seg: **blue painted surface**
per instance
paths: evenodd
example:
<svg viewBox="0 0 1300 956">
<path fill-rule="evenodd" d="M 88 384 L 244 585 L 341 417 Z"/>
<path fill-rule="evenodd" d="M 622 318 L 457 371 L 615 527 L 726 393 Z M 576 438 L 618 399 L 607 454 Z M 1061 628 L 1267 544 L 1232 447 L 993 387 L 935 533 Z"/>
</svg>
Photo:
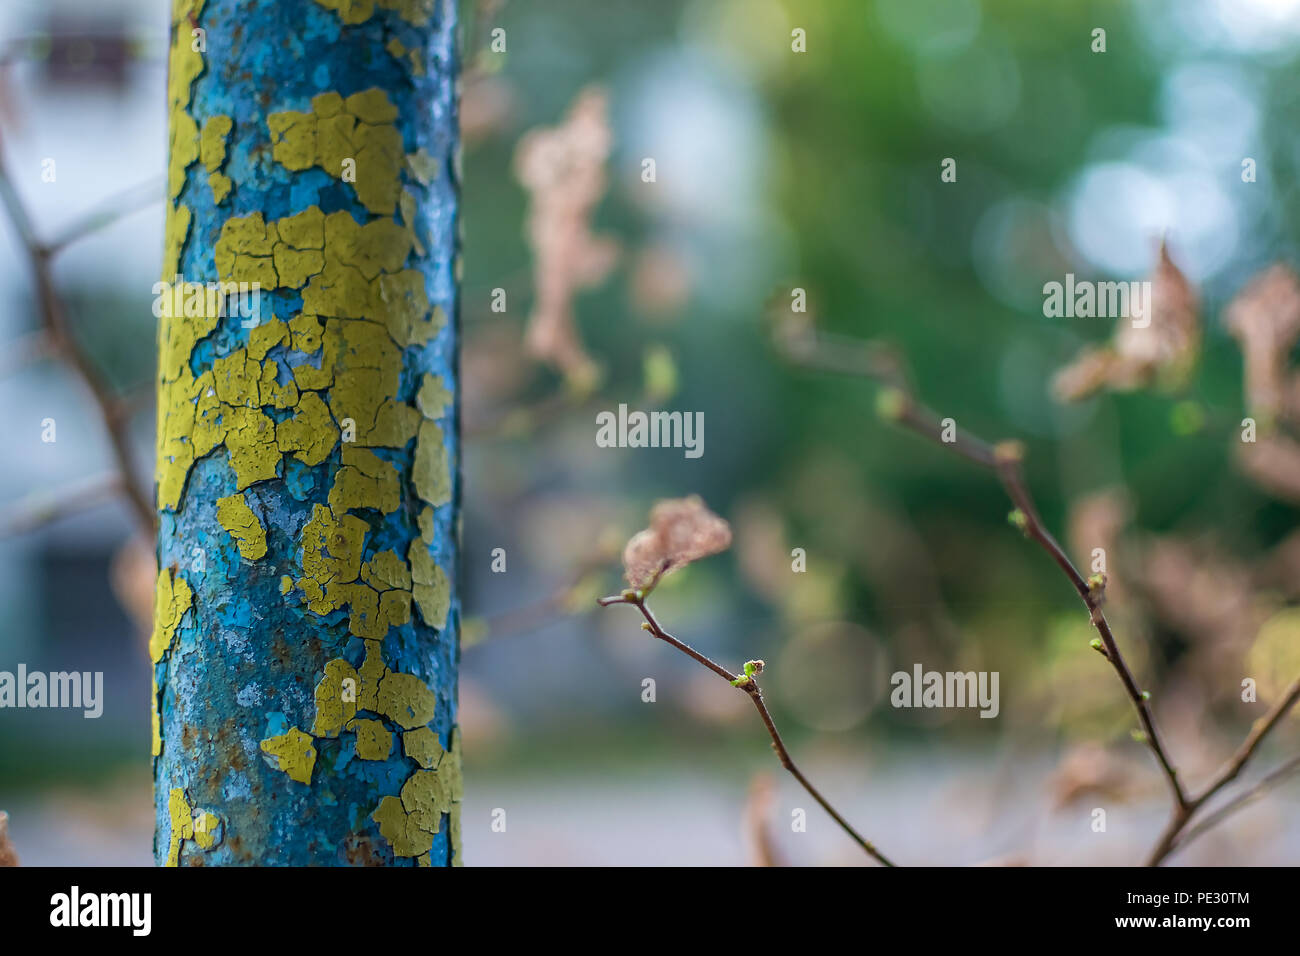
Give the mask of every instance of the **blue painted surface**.
<svg viewBox="0 0 1300 956">
<path fill-rule="evenodd" d="M 397 747 L 384 762 L 355 759 L 355 736 L 317 740 L 317 762 L 310 787 L 291 780 L 260 752 L 260 741 L 293 726 L 309 731 L 315 710 L 313 692 L 327 661 L 341 657 L 360 668 L 364 643 L 350 634 L 346 609 L 322 617 L 279 590 L 282 576 L 302 578 L 301 532 L 315 504 L 324 504 L 342 453 L 337 445 L 327 462 L 313 468 L 285 456 L 277 479 L 254 483 L 244 495 L 267 529 L 268 554 L 255 562 L 244 559 L 216 516 L 216 499 L 236 493 L 235 476 L 222 446 L 194 464 L 179 509 L 160 514 L 158 561 L 189 583 L 195 597 L 155 675 L 160 687 L 162 752 L 155 760 L 157 860 L 165 861 L 170 843 L 169 791 L 183 787 L 193 807 L 214 811 L 223 818 L 223 842 L 207 852 L 186 841 L 181 864 L 415 864 L 412 858 L 396 859 L 370 816 L 384 795 L 395 795 L 417 765 Z M 361 224 L 378 219 L 357 201 L 352 187 L 317 168 L 293 173 L 271 159 L 268 113 L 309 109 L 312 96 L 331 91 L 345 96 L 378 86 L 398 108 L 405 153 L 422 148 L 436 160 L 438 174 L 426 188 L 406 171 L 402 183 L 418 197 L 416 231 L 427 255 L 412 254 L 406 266 L 422 271 L 430 304 L 441 306 L 449 322 L 427 345 L 406 347 L 399 400 L 413 402 L 422 374 L 433 371 L 449 384 L 456 383 L 458 182 L 453 160 L 457 146 L 455 4 L 439 2 L 430 25 L 417 28 L 381 8 L 363 25 L 342 25 L 337 13 L 309 0 L 208 0 L 194 25 L 206 30 L 205 71 L 194 81 L 189 111 L 200 128 L 213 115 L 234 118 L 224 170 L 236 184 L 228 200 L 216 206 L 202 162 L 191 164 L 180 200 L 195 217 L 180 259 L 186 281 L 217 280 L 213 248 L 225 220 L 261 211 L 268 222 L 318 206 L 326 213 L 346 209 Z M 415 674 L 437 692 L 437 712 L 431 725 L 449 749 L 455 723 L 459 620 L 456 525 L 460 496 L 459 395 L 443 427 L 452 475 L 452 502 L 436 509 L 434 558 L 451 580 L 451 611 L 441 633 L 426 625 L 414 607 L 408 624 L 390 628 L 381 646 L 389 669 Z M 395 546 L 401 556 L 420 533 L 415 518 L 423 506 L 410 483 L 415 441 L 400 450 L 372 449 L 401 469 L 403 503 L 393 515 L 355 511 L 369 526 L 363 558 Z M 191 370 L 197 375 L 217 359 L 249 344 L 238 315 L 226 318 L 191 353 Z M 289 319 L 301 312 L 301 296 L 292 289 L 261 293 L 261 316 Z M 393 37 L 423 53 L 427 76 L 419 76 L 384 49 Z M 449 861 L 446 817 L 430 854 L 435 866 Z M 194 548 L 203 549 L 204 570 L 194 569 Z"/>
</svg>

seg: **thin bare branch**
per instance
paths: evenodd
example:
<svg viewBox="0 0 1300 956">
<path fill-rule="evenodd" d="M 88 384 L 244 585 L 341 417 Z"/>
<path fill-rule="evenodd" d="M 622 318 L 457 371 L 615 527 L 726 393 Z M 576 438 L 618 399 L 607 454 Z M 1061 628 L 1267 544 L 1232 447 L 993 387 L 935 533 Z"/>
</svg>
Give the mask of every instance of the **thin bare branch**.
<svg viewBox="0 0 1300 956">
<path fill-rule="evenodd" d="M 620 594 L 598 599 L 598 604 L 603 607 L 619 604 L 628 604 L 637 608 L 644 618 L 643 629 L 682 652 L 747 694 L 753 703 L 772 741 L 772 745 L 781 764 L 856 843 L 870 856 L 882 865 L 891 867 L 895 865 L 845 820 L 795 765 L 774 722 L 754 675 L 756 671 L 748 664 L 744 674 L 736 675 L 664 630 L 646 604 L 647 590 L 626 590 Z"/>
<path fill-rule="evenodd" d="M 1187 828 L 1175 841 L 1165 857 L 1182 848 L 1233 814 L 1259 799 L 1269 790 L 1300 771 L 1300 756 L 1288 760 L 1219 808 L 1203 817 L 1196 825 Z"/>
<path fill-rule="evenodd" d="M 1166 752 L 1145 694 L 1138 686 L 1101 608 L 1103 588 L 1090 585 L 1043 523 L 1022 473 L 1024 452 L 1019 442 L 1004 442 L 994 445 L 973 434 L 954 427 L 951 441 L 944 441 L 943 419 L 896 385 L 889 385 L 878 406 L 884 416 L 972 462 L 995 472 L 1015 510 L 1018 526 L 1024 534 L 1047 552 L 1070 582 L 1088 610 L 1088 617 L 1100 638 L 1104 656 L 1115 671 L 1143 726 L 1143 736 L 1164 773 L 1175 803 L 1180 808 L 1187 805 L 1187 794 L 1178 778 L 1178 771 Z"/>
<path fill-rule="evenodd" d="M 1100 637 L 1092 646 L 1113 666 L 1143 726 L 1143 739 L 1155 757 L 1171 790 L 1174 814 L 1146 863 L 1157 866 L 1176 848 L 1218 821 L 1257 792 L 1294 769 L 1288 763 L 1189 831 L 1188 825 L 1208 800 L 1237 778 L 1263 741 L 1300 699 L 1300 678 L 1293 683 L 1265 717 L 1258 721 L 1238 750 L 1198 797 L 1189 795 L 1159 736 L 1146 693 L 1140 688 L 1119 647 L 1102 609 L 1105 587 L 1104 575 L 1085 579 L 1042 521 L 1023 477 L 1023 447 L 1017 442 L 990 443 L 954 428 L 951 441 L 944 440 L 941 418 L 912 397 L 905 367 L 889 347 L 870 342 L 843 343 L 829 350 L 818 333 L 802 325 L 795 335 L 777 336 L 789 360 L 808 367 L 841 371 L 870 378 L 885 388 L 877 405 L 882 415 L 975 463 L 994 470 L 1015 508 L 1011 518 L 1024 534 L 1043 548 L 1061 569 L 1088 609 L 1090 620 Z M 857 361 L 827 362 L 826 354 L 856 349 Z"/>
<path fill-rule="evenodd" d="M 1212 779 L 1203 792 L 1175 811 L 1148 859 L 1148 865 L 1160 865 L 1175 849 L 1188 842 L 1188 836 L 1183 833 L 1193 817 L 1214 795 L 1235 780 L 1255 754 L 1266 737 L 1295 706 L 1300 697 L 1300 678 L 1296 678 L 1265 716 L 1255 723 L 1251 731 L 1235 753 Z M 1205 828 L 1205 820 L 1221 819 L 1228 814 L 1217 811 L 1197 825 L 1197 830 Z M 1248 797 L 1249 791 L 1241 797 Z"/>
<path fill-rule="evenodd" d="M 38 491 L 26 497 L 0 515 L 0 539 L 31 532 L 59 518 L 95 507 L 121 494 L 121 478 L 114 472 L 91 477 L 51 491 Z"/>
<path fill-rule="evenodd" d="M 29 262 L 43 329 L 56 349 L 68 362 L 92 394 L 108 433 L 115 460 L 122 477 L 122 486 L 133 512 L 141 527 L 152 537 L 155 530 L 156 517 L 150 501 L 151 495 L 134 473 L 128 430 L 129 418 L 124 407 L 88 356 L 80 348 L 70 331 L 63 303 L 52 279 L 49 249 L 39 241 L 28 213 L 11 181 L 0 148 L 0 199 L 25 248 Z"/>
<path fill-rule="evenodd" d="M 54 238 L 45 243 L 44 248 L 48 255 L 52 256 L 71 244 L 110 226 L 130 215 L 145 209 L 162 200 L 164 196 L 164 181 L 159 177 L 135 185 L 111 197 L 64 229 Z"/>
</svg>

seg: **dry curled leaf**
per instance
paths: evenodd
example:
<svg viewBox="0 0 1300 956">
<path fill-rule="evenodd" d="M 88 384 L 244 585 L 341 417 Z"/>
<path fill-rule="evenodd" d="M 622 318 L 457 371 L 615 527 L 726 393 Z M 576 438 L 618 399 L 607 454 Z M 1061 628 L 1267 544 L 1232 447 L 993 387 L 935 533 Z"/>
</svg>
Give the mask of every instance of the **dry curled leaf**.
<svg viewBox="0 0 1300 956">
<path fill-rule="evenodd" d="M 606 92 L 593 86 L 580 92 L 561 125 L 531 130 L 520 139 L 515 156 L 515 173 L 531 197 L 526 229 L 534 260 L 535 301 L 526 336 L 529 352 L 562 372 L 573 383 L 590 386 L 597 374 L 596 365 L 584 349 L 573 310 L 573 298 L 579 290 L 600 283 L 612 269 L 619 251 L 615 240 L 593 234 L 590 218 L 607 187 L 606 164 L 612 145 Z"/>
<path fill-rule="evenodd" d="M 1300 280 L 1292 270 L 1283 264 L 1275 264 L 1252 278 L 1226 308 L 1226 326 L 1240 344 L 1243 354 L 1246 400 L 1252 414 L 1271 423 L 1283 410 L 1288 390 L 1287 375 L 1288 356 L 1300 333 Z"/>
<path fill-rule="evenodd" d="M 1102 389 L 1125 391 L 1146 386 L 1157 380 L 1171 387 L 1181 384 L 1194 366 L 1200 347 L 1199 303 L 1194 289 L 1169 256 L 1167 248 L 1162 242 L 1155 272 L 1151 278 L 1151 296 L 1147 305 L 1149 321 L 1142 327 L 1135 326 L 1133 319 L 1126 317 L 1120 319 L 1110 343 L 1103 347 L 1085 350 L 1070 364 L 1058 371 L 1053 381 L 1053 392 L 1061 401 L 1078 401 Z"/>
<path fill-rule="evenodd" d="M 728 522 L 709 511 L 700 497 L 692 495 L 686 498 L 660 500 L 651 510 L 649 527 L 639 532 L 629 540 L 623 554 L 626 581 L 634 588 L 645 587 L 662 576 L 697 560 L 726 550 L 731 544 L 732 535 Z"/>
</svg>

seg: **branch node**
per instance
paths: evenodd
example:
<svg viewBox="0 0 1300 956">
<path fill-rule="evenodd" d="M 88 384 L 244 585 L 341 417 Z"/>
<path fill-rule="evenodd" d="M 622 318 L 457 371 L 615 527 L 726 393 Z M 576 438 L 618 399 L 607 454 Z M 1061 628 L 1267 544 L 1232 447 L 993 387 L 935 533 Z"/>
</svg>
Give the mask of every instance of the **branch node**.
<svg viewBox="0 0 1300 956">
<path fill-rule="evenodd" d="M 878 392 L 876 398 L 876 414 L 884 421 L 895 422 L 899 421 L 907 411 L 909 399 L 902 389 L 895 387 L 885 387 Z"/>
<path fill-rule="evenodd" d="M 1021 464 L 1025 459 L 1025 448 L 1022 442 L 1015 440 L 1004 440 L 995 444 L 993 450 L 994 459 L 997 464 L 1002 465 Z"/>
</svg>

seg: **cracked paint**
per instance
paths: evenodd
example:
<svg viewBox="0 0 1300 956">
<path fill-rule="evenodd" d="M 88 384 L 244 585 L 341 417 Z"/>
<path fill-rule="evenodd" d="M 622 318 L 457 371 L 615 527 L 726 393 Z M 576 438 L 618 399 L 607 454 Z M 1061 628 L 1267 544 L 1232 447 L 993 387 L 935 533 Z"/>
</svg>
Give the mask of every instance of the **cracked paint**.
<svg viewBox="0 0 1300 956">
<path fill-rule="evenodd" d="M 169 842 L 165 866 L 179 867 L 184 841 L 193 841 L 201 851 L 209 851 L 221 843 L 224 835 L 224 821 L 219 815 L 207 810 L 200 810 L 192 807 L 183 788 L 170 789 L 168 800 Z"/>
<path fill-rule="evenodd" d="M 156 484 L 160 523 L 152 705 L 160 862 L 434 865 L 459 863 L 459 773 L 455 689 L 460 611 L 454 588 L 459 494 L 456 357 L 455 8 L 440 0 L 174 0 L 169 67 L 169 157 L 163 283 L 247 283 L 253 316 L 231 308 L 233 297 L 161 296 Z M 192 31 L 202 28 L 207 49 L 195 51 Z"/>
<path fill-rule="evenodd" d="M 401 187 L 399 175 L 405 164 L 401 133 L 394 124 L 398 112 L 381 89 L 369 89 L 345 98 L 334 92 L 323 93 L 313 98 L 309 112 L 291 111 L 272 113 L 268 118 L 274 160 L 288 169 L 298 171 L 317 166 L 330 175 L 353 184 L 358 199 L 370 212 L 388 215 L 394 214 Z"/>
<path fill-rule="evenodd" d="M 226 158 L 226 140 L 233 127 L 233 120 L 228 116 L 213 116 L 206 121 L 200 134 L 199 157 L 208 173 L 208 179 L 215 203 L 220 204 L 229 193 L 232 183 L 229 177 L 220 172 Z"/>
<path fill-rule="evenodd" d="M 250 560 L 255 560 L 264 556 L 267 550 L 265 530 L 255 514 L 249 506 L 241 493 L 222 498 L 217 501 L 217 519 L 237 543 L 241 556 Z"/>
<path fill-rule="evenodd" d="M 371 817 L 379 824 L 381 833 L 391 844 L 398 857 L 413 857 L 428 852 L 434 836 L 441 832 L 444 814 L 449 818 L 449 839 L 453 865 L 459 862 L 460 805 L 463 794 L 458 731 L 454 730 L 452 750 L 439 754 L 433 769 L 418 769 L 403 782 L 399 798 L 385 796 Z"/>
<path fill-rule="evenodd" d="M 260 749 L 273 760 L 276 767 L 291 779 L 304 784 L 310 784 L 317 756 L 313 737 L 292 726 L 287 732 L 260 741 Z"/>
<path fill-rule="evenodd" d="M 428 23 L 436 7 L 435 0 L 315 0 L 323 7 L 337 12 L 343 23 L 350 24 L 360 24 L 370 19 L 377 9 L 395 11 L 405 21 L 415 26 L 422 26 Z"/>
</svg>

